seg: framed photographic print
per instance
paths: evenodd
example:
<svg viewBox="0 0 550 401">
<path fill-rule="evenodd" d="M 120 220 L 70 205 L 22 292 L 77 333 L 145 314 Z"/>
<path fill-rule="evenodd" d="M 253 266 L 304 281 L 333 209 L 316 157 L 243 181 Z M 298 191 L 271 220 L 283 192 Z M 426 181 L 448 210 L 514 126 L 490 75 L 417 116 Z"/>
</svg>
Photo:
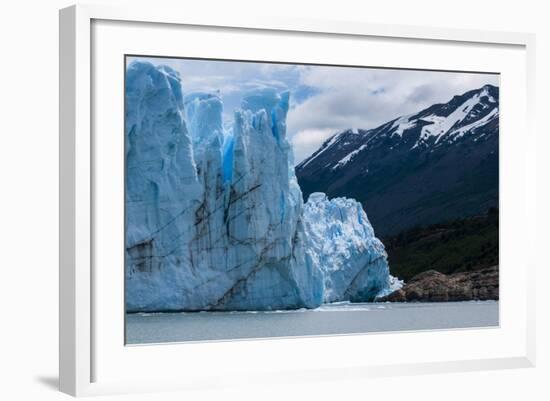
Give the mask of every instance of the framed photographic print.
<svg viewBox="0 0 550 401">
<path fill-rule="evenodd" d="M 533 298 L 531 236 L 534 219 L 534 135 L 529 126 L 532 110 L 534 39 L 531 35 L 312 21 L 257 19 L 223 19 L 147 10 L 80 6 L 61 10 L 60 25 L 60 178 L 61 182 L 60 341 L 60 390 L 75 395 L 208 387 L 225 383 L 321 378 L 353 374 L 358 378 L 378 375 L 531 366 L 534 362 Z"/>
<path fill-rule="evenodd" d="M 125 121 L 125 248 L 126 344 L 359 333 L 386 331 L 498 326 L 498 292 L 499 74 L 458 72 L 159 57 L 126 56 Z"/>
</svg>

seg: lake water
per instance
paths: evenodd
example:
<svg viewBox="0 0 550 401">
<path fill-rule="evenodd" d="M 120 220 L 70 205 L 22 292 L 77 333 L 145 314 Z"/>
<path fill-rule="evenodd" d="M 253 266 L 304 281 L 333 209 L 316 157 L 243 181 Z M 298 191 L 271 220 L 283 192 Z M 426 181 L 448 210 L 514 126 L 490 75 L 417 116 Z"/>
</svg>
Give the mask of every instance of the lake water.
<svg viewBox="0 0 550 401">
<path fill-rule="evenodd" d="M 134 344 L 235 339 L 346 334 L 408 330 L 444 329 L 499 326 L 499 301 L 468 302 L 426 303 L 369 303 L 359 304 L 341 303 L 324 305 L 316 309 L 308 310 L 258 312 L 215 312 L 139 314 L 127 314 L 126 319 L 126 344 Z"/>
</svg>

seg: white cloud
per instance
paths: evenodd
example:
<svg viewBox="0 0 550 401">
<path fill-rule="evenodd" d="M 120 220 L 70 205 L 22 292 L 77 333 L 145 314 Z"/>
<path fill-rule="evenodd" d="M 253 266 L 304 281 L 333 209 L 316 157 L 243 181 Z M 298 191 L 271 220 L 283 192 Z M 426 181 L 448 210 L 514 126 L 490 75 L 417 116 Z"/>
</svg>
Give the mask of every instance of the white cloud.
<svg viewBox="0 0 550 401">
<path fill-rule="evenodd" d="M 322 143 L 332 135 L 333 135 L 336 130 L 333 126 L 328 128 L 320 129 L 305 129 L 300 131 L 293 135 L 290 141 L 293 147 L 295 160 L 297 164 L 317 150 Z"/>
<path fill-rule="evenodd" d="M 435 103 L 447 102 L 454 96 L 479 87 L 487 83 L 498 85 L 498 77 L 494 75 L 400 70 L 329 67 L 305 67 L 300 70 L 301 74 L 301 82 L 318 90 L 318 94 L 297 105 L 288 113 L 289 136 L 299 135 L 301 140 L 294 142 L 297 163 L 301 161 L 301 155 L 308 156 L 326 139 L 326 135 L 321 135 L 315 140 L 315 132 L 324 132 L 331 127 L 335 132 L 349 128 L 373 128 L 399 116 L 416 112 Z M 306 142 L 302 138 L 308 132 L 311 137 Z"/>
<path fill-rule="evenodd" d="M 416 112 L 435 103 L 448 101 L 454 96 L 479 87 L 487 83 L 498 85 L 497 75 L 361 68 L 310 66 L 222 61 L 150 58 L 152 63 L 169 65 L 180 73 L 184 92 L 219 92 L 224 102 L 224 121 L 232 120 L 234 110 L 239 107 L 243 94 L 251 89 L 271 86 L 281 90 L 289 88 L 291 92 L 291 107 L 288 117 L 288 136 L 294 148 L 296 163 L 315 151 L 327 137 L 336 132 L 349 128 L 369 129 L 405 114 Z"/>
</svg>

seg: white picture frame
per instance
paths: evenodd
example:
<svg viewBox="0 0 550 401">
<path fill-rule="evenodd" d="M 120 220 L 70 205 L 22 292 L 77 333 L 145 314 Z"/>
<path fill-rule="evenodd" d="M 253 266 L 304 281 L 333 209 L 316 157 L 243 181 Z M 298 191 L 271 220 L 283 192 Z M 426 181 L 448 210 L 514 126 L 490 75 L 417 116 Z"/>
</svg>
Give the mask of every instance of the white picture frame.
<svg viewBox="0 0 550 401">
<path fill-rule="evenodd" d="M 120 283 L 94 271 L 97 261 L 112 254 L 97 254 L 94 239 L 109 214 L 117 221 L 117 209 L 105 214 L 94 193 L 103 183 L 101 170 L 112 170 L 118 164 L 109 161 L 119 149 L 102 140 L 98 144 L 93 135 L 101 111 L 93 101 L 93 78 L 103 67 L 93 57 L 106 46 L 105 37 L 113 44 L 108 51 L 118 54 L 125 39 L 120 31 L 132 29 L 136 37 L 145 26 L 155 26 L 155 35 L 168 35 L 170 30 L 188 27 L 209 32 L 234 32 L 244 37 L 260 32 L 266 35 L 302 35 L 320 40 L 338 37 L 341 41 L 373 38 L 388 41 L 412 41 L 432 44 L 443 50 L 445 46 L 478 48 L 485 52 L 484 46 L 511 50 L 501 61 L 509 57 L 509 74 L 503 90 L 503 114 L 512 104 L 522 109 L 516 117 L 503 121 L 504 133 L 508 126 L 523 130 L 523 144 L 516 144 L 512 136 L 502 145 L 516 149 L 515 159 L 501 162 L 501 179 L 511 183 L 504 187 L 511 206 L 504 211 L 509 226 L 522 226 L 527 234 L 522 240 L 527 248 L 534 246 L 535 220 L 535 134 L 532 128 L 534 105 L 534 59 L 535 37 L 531 34 L 369 24 L 361 22 L 351 22 L 284 19 L 246 15 L 236 18 L 220 18 L 152 7 L 113 8 L 108 6 L 80 5 L 60 10 L 60 346 L 60 390 L 75 396 L 126 392 L 205 388 L 250 380 L 265 381 L 321 380 L 330 377 L 362 377 L 535 366 L 534 272 L 537 261 L 532 255 L 522 259 L 520 277 L 512 280 L 505 269 L 502 274 L 505 285 L 501 286 L 501 299 L 514 291 L 519 295 L 513 311 L 503 310 L 504 324 L 493 330 L 449 330 L 433 335 L 426 333 L 399 333 L 399 340 L 416 345 L 450 341 L 458 336 L 461 340 L 454 353 L 420 360 L 416 354 L 394 356 L 386 361 L 383 355 L 369 354 L 372 360 L 366 362 L 359 351 L 346 359 L 338 356 L 344 347 L 359 349 L 369 343 L 385 344 L 393 334 L 208 343 L 181 345 L 146 346 L 128 349 L 121 343 L 119 322 L 123 319 L 123 308 L 108 316 L 103 312 L 109 302 L 117 306 Z M 168 361 L 167 369 L 181 358 L 182 350 L 194 364 L 174 375 L 148 373 L 146 380 L 122 374 L 122 366 L 152 366 L 160 361 Z M 214 371 L 200 359 L 212 362 L 212 358 L 243 359 L 238 367 L 222 363 Z M 473 344 L 480 337 L 495 347 L 479 348 L 458 357 L 463 345 Z M 94 24 L 106 22 L 104 33 L 98 32 L 94 43 Z M 120 80 L 121 70 L 110 76 L 101 75 L 97 80 Z M 301 357 L 286 369 L 288 352 Z M 508 102 L 511 87 L 518 91 L 518 98 Z M 509 259 L 518 258 L 517 250 L 506 249 Z M 106 294 L 99 303 L 93 296 L 99 290 Z M 502 164 L 514 161 L 514 170 Z M 322 349 L 325 353 L 321 361 L 316 355 Z M 158 51 L 169 51 L 169 45 Z M 422 67 L 430 67 L 428 59 Z M 134 25 L 114 26 L 118 23 Z M 263 364 L 247 367 L 251 363 Z"/>
</svg>

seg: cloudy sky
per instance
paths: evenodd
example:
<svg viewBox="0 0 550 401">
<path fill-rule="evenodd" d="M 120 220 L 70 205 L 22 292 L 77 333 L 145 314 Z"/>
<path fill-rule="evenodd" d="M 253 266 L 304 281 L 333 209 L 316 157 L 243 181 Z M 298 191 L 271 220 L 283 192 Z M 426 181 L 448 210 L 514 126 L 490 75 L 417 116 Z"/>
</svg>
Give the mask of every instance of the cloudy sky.
<svg viewBox="0 0 550 401">
<path fill-rule="evenodd" d="M 313 66 L 282 64 L 159 58 L 139 58 L 157 65 L 168 65 L 180 73 L 184 93 L 201 92 L 220 93 L 224 104 L 224 120 L 229 123 L 244 94 L 257 88 L 270 87 L 291 91 L 291 103 L 287 123 L 289 140 L 293 144 L 296 164 L 311 154 L 332 134 L 348 128 L 373 128 L 399 116 L 416 112 L 435 103 L 447 102 L 455 95 L 489 84 L 498 85 L 498 76 L 487 74 L 459 73 L 344 67 Z"/>
</svg>

